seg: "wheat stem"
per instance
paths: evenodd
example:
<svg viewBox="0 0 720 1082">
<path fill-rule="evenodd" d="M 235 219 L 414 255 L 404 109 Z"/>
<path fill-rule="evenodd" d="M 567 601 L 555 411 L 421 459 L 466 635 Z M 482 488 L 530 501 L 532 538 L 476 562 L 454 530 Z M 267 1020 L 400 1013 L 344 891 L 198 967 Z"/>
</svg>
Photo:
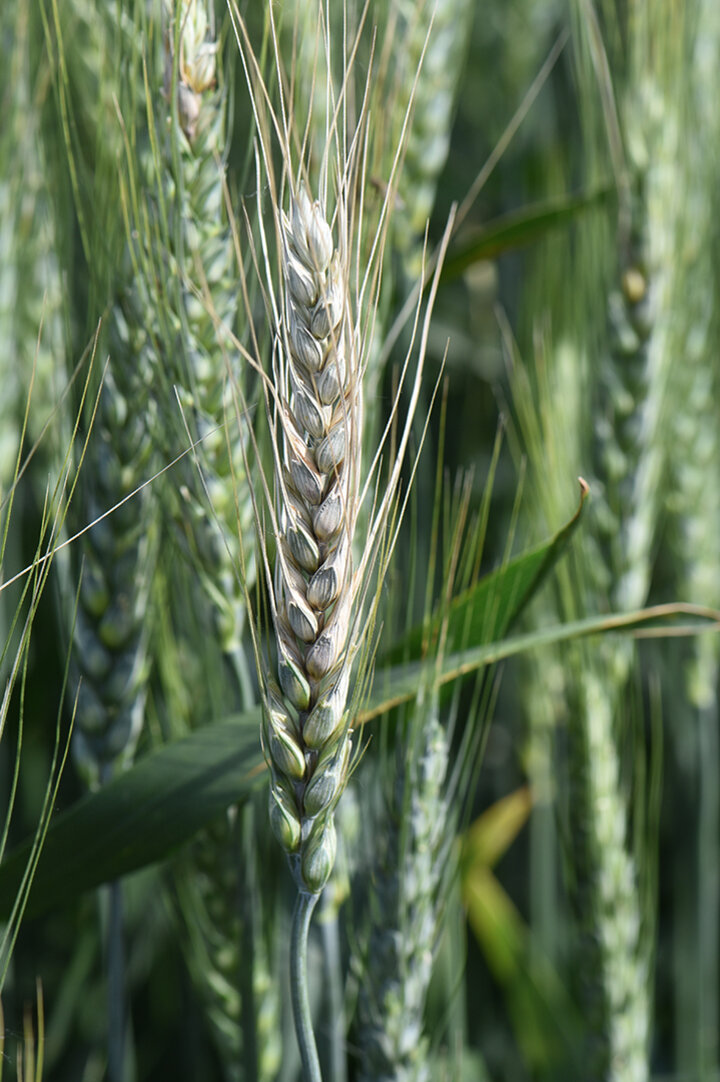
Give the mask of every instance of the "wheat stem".
<svg viewBox="0 0 720 1082">
<path fill-rule="evenodd" d="M 307 957 L 308 935 L 312 915 L 319 898 L 319 894 L 299 890 L 294 909 L 291 934 L 290 967 L 291 994 L 296 1033 L 299 1047 L 304 1075 L 304 1082 L 322 1082 L 320 1066 L 313 1030 L 308 992 Z"/>
<path fill-rule="evenodd" d="M 331 896 L 328 889 L 321 896 L 321 910 L 319 922 L 322 943 L 326 1001 L 327 1020 L 324 1028 L 327 1035 L 327 1049 L 325 1055 L 327 1063 L 327 1075 L 335 1082 L 347 1082 L 347 1060 L 345 1046 L 345 1035 L 346 1019 L 342 978 L 342 964 L 337 903 Z"/>
<path fill-rule="evenodd" d="M 125 1078 L 125 1020 L 126 1016 L 125 999 L 125 964 L 123 898 L 122 882 L 115 881 L 106 888 L 107 914 L 108 918 L 106 939 L 107 947 L 107 1007 L 108 1029 L 107 1043 L 108 1053 L 108 1082 L 122 1082 Z"/>
</svg>

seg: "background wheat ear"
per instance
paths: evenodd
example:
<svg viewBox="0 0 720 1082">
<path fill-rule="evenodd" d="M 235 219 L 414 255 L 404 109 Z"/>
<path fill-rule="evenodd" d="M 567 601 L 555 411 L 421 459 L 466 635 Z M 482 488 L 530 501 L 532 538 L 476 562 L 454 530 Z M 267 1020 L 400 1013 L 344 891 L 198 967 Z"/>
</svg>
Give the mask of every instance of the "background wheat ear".
<svg viewBox="0 0 720 1082">
<path fill-rule="evenodd" d="M 239 291 L 236 287 L 237 227 L 229 215 L 232 199 L 227 185 L 226 166 L 229 151 L 228 108 L 236 52 L 230 49 L 223 58 L 213 5 L 205 0 L 164 0 L 161 30 L 162 49 L 155 50 L 153 109 L 157 131 L 152 157 L 153 184 L 146 195 L 152 235 L 137 247 L 137 260 L 148 279 L 166 264 L 176 271 L 162 291 L 162 316 L 156 321 L 157 381 L 165 401 L 160 414 L 160 435 L 169 461 L 191 448 L 174 469 L 171 483 L 164 492 L 175 528 L 175 538 L 202 582 L 223 648 L 237 671 L 242 692 L 252 702 L 242 644 L 246 590 L 254 586 L 253 548 L 241 554 L 241 539 L 252 529 L 252 508 L 245 471 L 245 449 L 235 407 L 236 398 L 249 395 L 246 367 L 237 348 Z"/>
<path fill-rule="evenodd" d="M 68 305 L 68 376 L 99 325 L 89 384 L 75 380 L 75 406 L 83 405 L 74 448 L 77 460 L 89 463 L 79 482 L 68 524 L 71 534 L 83 530 L 80 540 L 69 547 L 69 577 L 81 582 L 74 636 L 73 675 L 80 695 L 74 744 L 76 757 L 94 784 L 117 764 L 130 762 L 141 728 L 149 665 L 148 640 L 151 584 L 158 536 L 156 492 L 145 486 L 155 467 L 154 412 L 150 390 L 154 370 L 148 328 L 152 320 L 144 282 L 133 275 L 122 222 L 117 213 L 121 202 L 118 167 L 123 137 L 117 110 L 125 110 L 126 132 L 136 131 L 141 88 L 137 54 L 127 22 L 113 35 L 113 10 L 99 12 L 86 5 L 69 5 L 46 23 L 47 42 L 57 63 L 56 112 L 48 141 L 51 154 L 63 153 L 69 164 L 65 190 L 73 200 L 62 208 L 70 221 L 63 226 L 64 254 L 73 270 L 76 257 L 85 265 L 84 277 L 73 277 L 73 290 Z M 123 100 L 113 99 L 106 73 L 114 72 L 124 88 Z M 74 589 L 69 583 L 65 590 L 71 621 Z M 73 142 L 79 129 L 87 133 L 83 144 Z M 87 200 L 94 201 L 94 216 L 87 215 Z M 123 271 L 119 281 L 113 275 L 119 265 Z"/>
<path fill-rule="evenodd" d="M 146 25 L 137 8 L 125 19 L 114 5 L 100 9 L 82 3 L 53 7 L 44 24 L 48 48 L 54 62 L 56 115 L 51 129 L 55 142 L 63 145 L 69 204 L 65 206 L 65 272 L 73 286 L 67 304 L 70 341 L 67 350 L 69 372 L 86 344 L 89 326 L 100 327 L 92 368 L 80 407 L 74 451 L 80 475 L 67 526 L 79 538 L 70 545 L 63 588 L 66 622 L 74 640 L 69 679 L 77 701 L 73 748 L 76 761 L 91 787 L 103 785 L 132 762 L 144 722 L 151 663 L 152 597 L 160 531 L 157 492 L 148 482 L 158 468 L 152 337 L 154 310 L 151 284 L 135 272 L 122 216 L 124 171 L 134 191 L 141 169 L 138 130 L 142 130 L 144 95 L 139 43 Z M 116 881 L 106 888 L 101 905 L 108 917 L 103 929 L 107 952 L 107 1049 L 109 1077 L 123 1078 L 127 1038 L 123 887 Z"/>
</svg>

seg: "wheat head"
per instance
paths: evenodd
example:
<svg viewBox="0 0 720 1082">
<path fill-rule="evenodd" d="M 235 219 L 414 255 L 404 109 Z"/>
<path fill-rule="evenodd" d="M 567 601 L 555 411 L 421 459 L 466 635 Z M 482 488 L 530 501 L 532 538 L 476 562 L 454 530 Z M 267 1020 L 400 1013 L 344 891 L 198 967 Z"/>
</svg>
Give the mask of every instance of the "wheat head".
<svg viewBox="0 0 720 1082">
<path fill-rule="evenodd" d="M 351 567 L 353 535 L 358 505 L 362 416 L 362 394 L 347 297 L 347 271 L 342 250 L 334 248 L 332 234 L 319 202 L 313 202 L 302 186 L 293 197 L 289 216 L 283 214 L 285 298 L 284 331 L 276 360 L 277 423 L 280 436 L 276 470 L 278 536 L 274 594 L 279 686 L 267 681 L 264 742 L 273 779 L 270 795 L 271 823 L 286 851 L 296 857 L 294 865 L 302 887 L 314 894 L 322 890 L 334 862 L 335 838 L 332 810 L 346 781 L 351 745 L 346 710 L 353 650 L 349 640 L 354 589 Z"/>
<path fill-rule="evenodd" d="M 227 91 L 220 66 L 212 5 L 203 0 L 163 0 L 164 16 L 163 54 L 164 68 L 159 154 L 152 164 L 157 173 L 158 195 L 150 200 L 150 212 L 158 221 L 146 244 L 157 248 L 138 255 L 150 274 L 153 266 L 170 266 L 178 270 L 157 302 L 163 306 L 157 345 L 158 377 L 169 403 L 162 413 L 168 459 L 192 442 L 194 452 L 177 465 L 172 510 L 183 549 L 190 556 L 210 604 L 223 648 L 227 653 L 239 652 L 245 613 L 245 590 L 241 575 L 240 536 L 252 529 L 252 510 L 244 470 L 244 451 L 237 429 L 234 397 L 243 377 L 237 351 L 230 346 L 238 309 L 233 238 L 226 210 L 224 164 L 227 153 Z M 252 581 L 255 570 L 245 562 L 244 575 Z M 162 199 L 168 204 L 167 227 L 163 224 Z"/>
</svg>

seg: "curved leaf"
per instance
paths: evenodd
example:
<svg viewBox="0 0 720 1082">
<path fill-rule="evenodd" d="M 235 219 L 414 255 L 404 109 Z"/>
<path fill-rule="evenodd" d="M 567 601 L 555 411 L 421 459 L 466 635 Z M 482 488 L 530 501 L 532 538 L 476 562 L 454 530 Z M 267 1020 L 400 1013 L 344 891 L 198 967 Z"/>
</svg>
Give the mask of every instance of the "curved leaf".
<svg viewBox="0 0 720 1082">
<path fill-rule="evenodd" d="M 544 237 L 549 231 L 569 225 L 583 212 L 606 201 L 614 190 L 613 186 L 605 184 L 590 191 L 565 196 L 515 211 L 489 223 L 471 242 L 445 258 L 441 280 L 446 281 L 459 277 L 471 266 L 481 261 L 493 259 L 504 253 L 530 244 Z"/>
<path fill-rule="evenodd" d="M 88 795 L 55 819 L 47 834 L 27 902 L 26 918 L 63 904 L 82 892 L 162 859 L 233 804 L 245 799 L 262 774 L 264 765 L 259 740 L 260 710 L 252 710 L 242 715 L 204 727 L 184 738 L 152 752 L 96 792 Z M 30 853 L 30 842 L 13 851 L 0 867 L 0 921 L 9 917 Z"/>
<path fill-rule="evenodd" d="M 633 633 L 635 637 L 673 637 L 720 631 L 720 611 L 697 605 L 679 603 L 655 606 L 627 613 L 596 615 L 579 620 L 555 625 L 525 634 L 459 651 L 444 659 L 437 678 L 438 685 L 443 685 L 475 672 L 483 667 L 536 648 L 599 634 L 616 632 Z M 356 724 L 362 724 L 396 706 L 414 699 L 426 668 L 423 661 L 400 665 L 376 675 L 373 691 L 365 708 L 356 716 Z M 691 617 L 691 623 L 677 624 L 678 618 Z"/>
<path fill-rule="evenodd" d="M 496 643 L 503 638 L 509 628 L 535 594 L 566 549 L 581 519 L 582 512 L 589 490 L 586 482 L 579 478 L 581 492 L 578 507 L 570 520 L 554 535 L 543 543 L 511 560 L 482 578 L 475 584 L 452 600 L 447 610 L 434 616 L 429 625 L 417 625 L 383 657 L 380 663 L 406 661 L 420 657 L 427 642 L 430 652 L 443 624 L 447 620 L 447 652 L 460 648 L 462 644 Z"/>
<path fill-rule="evenodd" d="M 522 786 L 498 800 L 483 812 L 466 831 L 463 839 L 462 862 L 467 869 L 478 866 L 490 870 L 506 852 L 529 818 L 533 803 L 533 794 L 529 786 Z"/>
</svg>

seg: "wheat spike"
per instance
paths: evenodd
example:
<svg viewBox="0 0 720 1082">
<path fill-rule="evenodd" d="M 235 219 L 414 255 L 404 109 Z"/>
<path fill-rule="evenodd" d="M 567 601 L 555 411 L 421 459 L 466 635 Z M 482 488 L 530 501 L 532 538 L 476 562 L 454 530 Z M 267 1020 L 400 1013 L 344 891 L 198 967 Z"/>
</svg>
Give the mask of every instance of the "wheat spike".
<svg viewBox="0 0 720 1082">
<path fill-rule="evenodd" d="M 60 394 L 55 384 L 61 366 L 57 362 L 64 348 L 61 321 L 62 291 L 56 246 L 57 240 L 48 176 L 49 172 L 38 112 L 33 96 L 38 60 L 32 56 L 30 43 L 36 28 L 36 16 L 22 4 L 8 2 L 0 18 L 0 36 L 10 43 L 8 62 L 0 78 L 0 103 L 4 116 L 0 145 L 0 340 L 4 348 L 3 391 L 0 413 L 0 488 L 4 492 L 14 473 L 24 409 L 32 386 L 27 436 L 32 440 L 38 438 Z"/>
<path fill-rule="evenodd" d="M 585 45 L 594 65 L 592 95 L 599 72 L 603 97 L 603 136 L 611 139 L 621 190 L 614 273 L 608 296 L 607 346 L 599 368 L 585 366 L 595 385 L 594 442 L 586 453 L 595 461 L 594 548 L 565 596 L 571 612 L 577 604 L 609 604 L 615 610 L 636 609 L 646 603 L 653 569 L 663 472 L 667 465 L 666 425 L 670 416 L 669 382 L 677 339 L 677 264 L 670 256 L 678 234 L 677 201 L 673 200 L 680 128 L 678 71 L 683 36 L 672 12 L 657 13 L 657 23 L 650 26 L 650 13 L 637 11 L 625 27 L 608 5 L 607 22 L 600 24 L 591 5 L 580 3 L 579 10 Z M 633 820 L 622 776 L 619 732 L 630 715 L 628 689 L 635 658 L 631 640 L 622 640 L 572 661 L 569 681 L 570 881 L 580 940 L 578 979 L 587 1024 L 586 1047 L 589 1076 L 636 1082 L 647 1078 L 651 1011 L 649 934 L 652 915 L 642 905 L 649 852 L 632 835 Z M 603 29 L 615 62 L 616 84 L 609 84 Z M 606 249 L 592 232 L 594 262 Z M 625 32 L 628 38 L 620 61 L 619 39 Z M 584 355 L 590 334 L 577 352 Z"/>
<path fill-rule="evenodd" d="M 424 1011 L 431 976 L 441 900 L 441 884 L 449 837 L 453 837 L 454 823 L 443 791 L 448 762 L 448 741 L 439 717 L 436 694 L 428 702 L 418 701 L 410 716 L 411 729 L 419 729 L 418 747 L 411 750 L 405 740 L 400 740 L 393 798 L 384 818 L 386 826 L 374 875 L 373 917 L 367 949 L 367 961 L 362 967 L 356 1038 L 359 1048 L 361 1082 L 397 1079 L 406 1082 L 430 1082 L 429 1043 L 424 1032 Z"/>
<path fill-rule="evenodd" d="M 578 982 L 586 1027 L 587 1077 L 640 1082 L 648 1077 L 648 1051 L 650 1032 L 650 959 L 644 946 L 637 868 L 629 837 L 627 802 L 622 783 L 615 722 L 618 712 L 618 699 L 608 694 L 608 667 L 586 655 L 582 657 L 583 675 L 577 690 L 576 713 L 569 726 L 569 755 L 571 762 L 569 791 L 572 826 L 570 836 L 572 899 L 576 914 L 580 952 Z"/>
<path fill-rule="evenodd" d="M 283 339 L 276 359 L 277 417 L 282 451 L 276 462 L 278 545 L 274 586 L 279 688 L 267 683 L 264 742 L 273 777 L 270 799 L 272 823 L 287 852 L 294 855 L 300 883 L 311 893 L 318 893 L 328 878 L 334 858 L 333 807 L 345 784 L 351 745 L 346 713 L 352 655 L 349 638 L 354 590 L 351 566 L 353 535 L 358 503 L 362 417 L 362 393 L 347 300 L 347 272 L 341 250 L 334 249 L 331 231 L 320 206 L 300 187 L 283 219 L 286 301 Z"/>
<path fill-rule="evenodd" d="M 672 409 L 668 426 L 668 537 L 674 595 L 718 607 L 720 600 L 720 485 L 720 438 L 717 415 L 719 385 L 717 359 L 718 322 L 715 308 L 718 280 L 713 235 L 717 219 L 718 115 L 712 104 L 713 90 L 718 84 L 716 56 L 720 40 L 720 13 L 716 5 L 698 0 L 688 6 L 695 20 L 689 42 L 684 124 L 678 170 L 682 178 L 681 225 L 673 258 L 678 267 L 678 357 L 671 374 Z M 720 887 L 713 855 L 720 845 L 720 814 L 715 768 L 720 740 L 717 690 L 720 662 L 718 637 L 714 635 L 694 638 L 685 650 L 672 651 L 678 663 L 667 672 L 666 695 L 674 702 L 668 713 L 673 752 L 670 778 L 687 794 L 684 823 L 677 825 L 673 856 L 674 976 L 676 1070 L 689 1076 L 710 1077 L 720 1067 L 720 1043 L 717 1024 L 720 990 L 720 942 L 716 917 L 720 906 Z M 685 846 L 688 822 L 696 824 L 697 845 Z"/>
<path fill-rule="evenodd" d="M 164 411 L 164 437 L 170 458 L 191 440 L 198 445 L 176 469 L 181 481 L 173 486 L 171 506 L 176 535 L 202 586 L 221 650 L 238 663 L 238 675 L 243 677 L 242 644 L 246 592 L 255 578 L 252 545 L 240 554 L 241 539 L 253 530 L 253 511 L 245 469 L 246 449 L 236 421 L 235 397 L 245 400 L 243 375 L 233 340 L 238 304 L 234 245 L 226 205 L 224 161 L 227 155 L 227 73 L 221 65 L 212 4 L 202 0 L 164 0 L 162 137 L 158 179 L 169 205 L 168 230 L 159 232 L 165 252 L 156 258 L 178 268 L 178 286 L 167 293 L 164 325 L 158 344 L 158 365 L 174 408 Z M 265 1080 L 277 1073 L 277 1051 L 272 1042 L 277 1006 L 262 943 L 255 943 L 251 959 L 243 949 L 253 931 L 246 927 L 247 910 L 256 903 L 238 881 L 240 860 L 226 823 L 201 832 L 175 877 L 185 928 L 183 951 L 203 1002 L 227 1079 L 239 1079 L 242 1069 Z M 237 903 L 242 889 L 246 913 L 241 917 Z"/>
<path fill-rule="evenodd" d="M 410 280 L 417 278 L 422 256 L 422 238 L 435 201 L 438 182 L 448 154 L 456 94 L 463 68 L 464 56 L 472 24 L 473 5 L 467 0 L 425 0 L 420 4 L 402 0 L 390 0 L 389 18 L 396 24 L 395 33 L 402 44 L 395 51 L 395 78 L 397 85 L 393 111 L 396 127 L 393 143 L 397 144 L 406 111 L 410 107 L 410 122 L 402 169 L 398 178 L 398 209 L 393 226 L 393 242 L 401 254 Z"/>
<path fill-rule="evenodd" d="M 226 1082 L 242 1082 L 248 1072 L 260 1082 L 269 1082 L 277 1077 L 281 1059 L 278 991 L 272 968 L 271 950 L 263 924 L 273 925 L 272 915 L 263 914 L 254 864 L 259 854 L 255 838 L 249 847 L 239 839 L 241 820 L 251 809 L 235 810 L 202 832 L 172 868 L 172 892 L 184 941 L 183 949 L 194 984 L 202 1001 L 221 1058 Z M 253 1048 L 247 1047 L 248 1026 L 251 1030 Z M 252 957 L 248 958 L 248 943 L 252 944 Z"/>
<path fill-rule="evenodd" d="M 87 147 L 65 146 L 65 151 L 73 160 L 77 178 L 76 209 L 88 261 L 88 291 L 76 290 L 77 308 L 73 315 L 81 327 L 102 317 L 91 381 L 74 447 L 77 458 L 85 454 L 68 521 L 69 531 L 86 530 L 69 551 L 73 585 L 65 584 L 71 615 L 74 586 L 81 579 L 74 629 L 72 673 L 79 690 L 72 750 L 92 783 L 132 757 L 142 723 L 149 666 L 150 597 L 158 543 L 158 509 L 155 490 L 144 484 L 156 468 L 155 407 L 151 389 L 155 366 L 150 333 L 155 311 L 144 279 L 131 273 L 129 254 L 118 218 L 117 158 L 120 141 L 119 126 L 107 123 L 112 96 L 110 73 L 123 78 L 123 104 L 129 124 L 137 104 L 138 79 L 132 65 L 129 26 L 114 34 L 113 11 L 99 11 L 81 4 L 65 8 L 56 26 L 59 52 L 67 61 L 67 74 L 59 77 L 60 100 L 82 102 L 83 120 L 94 136 Z M 88 218 L 82 196 L 88 190 L 96 197 L 93 216 Z M 68 365 L 73 365 L 81 349 L 68 350 Z"/>
<path fill-rule="evenodd" d="M 269 811 L 272 828 L 287 855 L 298 888 L 290 941 L 290 979 L 295 1026 L 305 1077 L 319 1079 L 320 1069 L 308 995 L 307 944 L 312 912 L 333 868 L 336 845 L 334 810 L 347 782 L 351 751 L 352 702 L 358 703 L 363 687 L 363 665 L 350 694 L 353 663 L 364 646 L 377 609 L 379 591 L 397 535 L 395 515 L 400 474 L 419 397 L 431 313 L 439 280 L 435 272 L 422 321 L 417 312 L 418 349 L 411 379 L 408 374 L 416 342 L 414 333 L 398 382 L 409 385 L 407 417 L 401 426 L 363 543 L 355 535 L 360 508 L 378 472 L 382 448 L 376 452 L 362 484 L 363 377 L 377 294 L 369 284 L 382 256 L 382 234 L 369 260 L 360 260 L 364 245 L 355 213 L 363 198 L 363 147 L 367 145 L 367 113 L 350 122 L 345 104 L 338 108 L 323 151 L 319 200 L 310 197 L 303 166 L 312 156 L 305 147 L 298 180 L 292 166 L 295 129 L 282 100 L 277 114 L 273 109 L 243 21 L 233 3 L 233 23 L 247 77 L 258 133 L 257 172 L 266 174 L 281 270 L 279 299 L 262 220 L 258 226 L 266 286 L 266 308 L 275 336 L 272 374 L 263 377 L 273 457 L 273 495 L 263 475 L 264 489 L 274 540 L 274 572 L 271 568 L 265 519 L 255 507 L 277 648 L 277 683 L 266 673 L 254 628 L 257 667 L 263 684 L 263 745 L 270 772 Z M 278 139 L 283 166 L 282 185 L 275 183 L 273 136 Z M 269 14 L 275 61 L 284 80 L 272 10 Z M 345 57 L 344 90 L 349 84 L 351 51 Z M 452 222 L 439 249 L 438 266 L 442 263 Z M 328 186 L 334 184 L 332 219 L 328 213 Z M 290 189 L 289 212 L 282 209 L 287 182 Z M 398 399 L 392 405 L 391 419 L 397 415 Z M 388 440 L 392 419 L 381 440 Z"/>
<path fill-rule="evenodd" d="M 157 553 L 158 521 L 154 492 L 145 489 L 83 535 L 77 550 L 77 571 L 83 573 L 74 636 L 76 672 L 80 682 L 74 749 L 80 763 L 93 776 L 115 762 L 132 756 L 142 723 L 149 664 L 148 645 L 150 592 Z M 81 525 L 92 522 L 144 482 L 152 471 L 154 447 L 148 420 L 152 410 L 137 412 L 133 404 L 149 401 L 149 390 L 140 373 L 148 374 L 147 357 L 118 303 L 110 315 L 109 346 L 113 360 L 107 369 L 88 450 L 81 473 L 79 509 Z"/>
<path fill-rule="evenodd" d="M 235 398 L 243 382 L 237 350 L 231 343 L 238 308 L 233 241 L 226 209 L 223 163 L 227 152 L 226 88 L 222 82 L 212 5 L 202 0 L 162 0 L 165 12 L 162 137 L 157 181 L 168 202 L 167 232 L 163 227 L 159 210 L 154 207 L 160 251 L 139 256 L 151 266 L 175 266 L 178 274 L 159 302 L 165 304 L 158 340 L 158 372 L 169 402 L 162 414 L 168 457 L 173 458 L 191 441 L 197 446 L 178 467 L 174 487 L 173 512 L 181 541 L 196 567 L 214 613 L 223 649 L 230 654 L 239 651 L 245 614 L 245 586 L 241 576 L 240 537 L 252 529 L 252 506 L 245 477 L 243 444 L 237 429 Z M 252 586 L 254 571 L 251 551 L 244 565 L 245 580 Z"/>
</svg>

